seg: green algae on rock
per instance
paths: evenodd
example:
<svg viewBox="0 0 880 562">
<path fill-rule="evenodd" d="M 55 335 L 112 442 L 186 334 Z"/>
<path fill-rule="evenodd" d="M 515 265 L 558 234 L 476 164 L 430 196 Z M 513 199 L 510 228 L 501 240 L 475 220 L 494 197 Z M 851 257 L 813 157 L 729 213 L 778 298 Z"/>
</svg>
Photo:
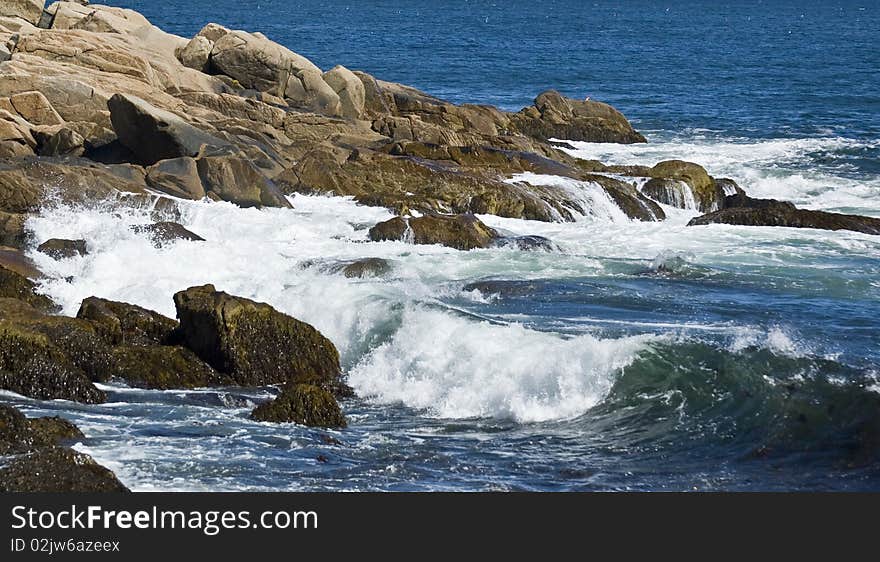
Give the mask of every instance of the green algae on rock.
<svg viewBox="0 0 880 562">
<path fill-rule="evenodd" d="M 294 423 L 314 427 L 337 428 L 345 428 L 347 424 L 346 420 L 336 400 L 331 393 L 317 386 L 309 384 L 294 384 L 284 388 L 278 397 L 256 407 L 250 416 L 255 420 L 267 422 L 284 423 Z"/>
<path fill-rule="evenodd" d="M 339 355 L 334 344 L 312 326 L 279 312 L 269 305 L 218 291 L 210 284 L 175 293 L 174 299 L 180 324 L 178 331 L 180 342 L 221 373 L 228 375 L 235 384 L 247 386 L 293 383 L 309 383 L 318 385 L 337 394 L 346 394 L 351 391 L 342 383 Z"/>
</svg>

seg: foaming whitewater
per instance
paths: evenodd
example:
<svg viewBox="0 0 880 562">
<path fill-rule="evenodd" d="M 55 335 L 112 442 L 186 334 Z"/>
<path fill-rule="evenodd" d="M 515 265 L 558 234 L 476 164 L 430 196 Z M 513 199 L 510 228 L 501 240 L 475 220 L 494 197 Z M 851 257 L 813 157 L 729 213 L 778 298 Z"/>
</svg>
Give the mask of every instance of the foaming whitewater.
<svg viewBox="0 0 880 562">
<path fill-rule="evenodd" d="M 569 338 L 547 333 L 537 333 L 517 324 L 501 325 L 486 322 L 476 323 L 438 312 L 412 308 L 404 314 L 402 325 L 389 342 L 384 343 L 352 371 L 349 382 L 362 394 L 386 402 L 400 402 L 445 418 L 508 417 L 521 422 L 530 422 L 569 418 L 581 415 L 603 398 L 622 369 L 629 364 L 651 338 L 646 336 L 602 340 L 589 335 Z"/>
<path fill-rule="evenodd" d="M 380 400 L 395 400 L 448 417 L 495 416 L 527 421 L 565 418 L 581 414 L 603 397 L 619 368 L 631 360 L 638 346 L 631 340 L 564 339 L 520 326 L 498 326 L 464 314 L 443 302 L 444 297 L 457 295 L 464 280 L 495 273 L 501 262 L 519 256 L 532 274 L 543 273 L 529 253 L 499 249 L 465 254 L 437 246 L 413 246 L 404 242 L 366 243 L 366 229 L 373 224 L 390 217 L 386 210 L 358 206 L 349 199 L 297 196 L 294 211 L 274 209 L 240 209 L 228 203 L 180 201 L 181 223 L 207 240 L 203 242 L 178 241 L 160 248 L 130 227 L 151 221 L 149 209 L 57 207 L 31 219 L 28 225 L 37 239 L 60 237 L 89 240 L 89 255 L 58 261 L 36 252 L 30 254 L 48 276 L 40 288 L 62 304 L 64 314 L 75 315 L 81 301 L 91 295 L 134 303 L 174 317 L 172 294 L 189 286 L 211 283 L 221 290 L 272 304 L 278 309 L 316 326 L 339 347 L 345 366 L 357 365 L 350 383 L 365 396 L 375 396 Z M 326 273 L 325 265 L 367 256 L 386 258 L 395 266 L 391 279 L 352 279 Z M 519 349 L 518 357 L 505 356 L 505 349 Z M 549 255 L 537 259 L 548 262 L 558 256 Z M 577 273 L 593 269 L 587 263 Z"/>
<path fill-rule="evenodd" d="M 880 144 L 878 140 L 858 140 L 839 137 L 783 139 L 752 139 L 699 136 L 665 138 L 661 136 L 644 144 L 627 145 L 565 141 L 571 148 L 562 149 L 577 158 L 601 160 L 605 164 L 638 164 L 651 166 L 663 160 L 680 159 L 695 162 L 705 167 L 713 176 L 734 178 L 751 196 L 789 200 L 806 208 L 833 211 L 880 215 L 880 177 L 875 173 L 859 174 L 860 168 L 877 159 Z"/>
<path fill-rule="evenodd" d="M 596 183 L 557 176 L 525 172 L 513 175 L 508 181 L 512 183 L 523 183 L 535 186 L 551 186 L 559 188 L 570 196 L 571 200 L 577 203 L 577 207 L 568 207 L 572 215 L 580 220 L 620 223 L 629 222 L 629 218 L 613 201 L 604 189 Z"/>
<path fill-rule="evenodd" d="M 106 386 L 108 404 L 82 405 L 3 396 L 33 415 L 63 415 L 78 424 L 88 437 L 76 446 L 113 470 L 135 490 L 403 490 L 614 489 L 687 487 L 691 466 L 683 461 L 674 478 L 631 480 L 647 466 L 675 467 L 680 457 L 750 458 L 751 450 L 768 442 L 782 464 L 815 450 L 820 464 L 830 451 L 852 465 L 851 452 L 868 443 L 877 399 L 880 238 L 855 232 L 720 225 L 686 227 L 698 211 L 664 206 L 665 222 L 630 221 L 596 184 L 549 175 L 518 174 L 508 181 L 560 188 L 576 202 L 575 222 L 548 223 L 481 215 L 483 222 L 513 236 L 539 235 L 552 239 L 554 251 L 528 251 L 512 246 L 465 252 L 398 241 L 369 242 L 368 228 L 392 215 L 383 209 L 360 206 L 349 198 L 296 195 L 293 209 L 242 209 L 224 202 L 176 201 L 178 212 L 164 214 L 206 239 L 202 242 L 176 241 L 159 248 L 131 227 L 156 221 L 160 210 L 126 204 L 124 198 L 88 206 L 49 205 L 26 223 L 36 243 L 49 238 L 86 239 L 89 254 L 56 261 L 32 249 L 27 253 L 46 274 L 39 287 L 73 316 L 83 299 L 92 295 L 137 304 L 174 317 L 173 293 L 191 286 L 212 282 L 219 290 L 265 302 L 315 326 L 338 346 L 348 380 L 359 396 L 341 403 L 351 426 L 328 441 L 326 430 L 254 422 L 247 417 L 254 405 L 272 396 L 274 389 L 200 389 L 192 391 L 144 391 L 115 382 Z M 384 258 L 393 268 L 385 277 L 350 279 L 338 273 L 340 263 L 367 257 Z M 648 147 L 595 147 L 586 156 L 630 162 Z M 764 481 L 763 467 L 738 467 L 731 482 Z M 759 175 L 772 172 L 771 158 L 746 160 L 738 170 Z M 682 147 L 660 145 L 642 154 L 644 164 L 667 158 Z M 738 181 L 743 177 L 732 162 L 727 170 Z M 717 176 L 726 170 L 701 161 Z M 814 413 L 813 404 L 828 404 L 830 409 Z"/>
</svg>

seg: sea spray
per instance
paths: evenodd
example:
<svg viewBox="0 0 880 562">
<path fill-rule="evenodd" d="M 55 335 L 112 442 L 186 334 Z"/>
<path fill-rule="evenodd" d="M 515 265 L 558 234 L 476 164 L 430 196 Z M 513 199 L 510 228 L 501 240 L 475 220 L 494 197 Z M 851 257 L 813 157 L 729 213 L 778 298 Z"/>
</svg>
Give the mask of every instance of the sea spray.
<svg viewBox="0 0 880 562">
<path fill-rule="evenodd" d="M 605 340 L 587 335 L 571 338 L 530 330 L 516 324 L 504 325 L 476 322 L 413 305 L 406 311 L 400 328 L 391 339 L 370 353 L 352 370 L 349 381 L 360 394 L 386 403 L 401 402 L 409 406 L 426 410 L 429 414 L 449 418 L 488 417 L 508 417 L 521 422 L 530 422 L 569 418 L 581 415 L 603 398 L 619 373 L 653 339 L 649 335 Z"/>
</svg>

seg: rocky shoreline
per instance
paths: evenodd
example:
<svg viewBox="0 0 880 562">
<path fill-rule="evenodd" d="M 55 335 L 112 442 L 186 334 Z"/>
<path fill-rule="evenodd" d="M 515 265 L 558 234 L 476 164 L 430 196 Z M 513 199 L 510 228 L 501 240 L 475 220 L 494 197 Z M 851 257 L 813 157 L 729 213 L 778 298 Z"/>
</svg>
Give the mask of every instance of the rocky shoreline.
<svg viewBox="0 0 880 562">
<path fill-rule="evenodd" d="M 349 396 L 335 346 L 313 327 L 261 303 L 220 292 L 210 285 L 185 289 L 174 296 L 178 320 L 129 304 L 92 297 L 84 300 L 75 319 L 58 315 L 54 302 L 34 290 L 41 275 L 23 253 L 33 247 L 57 260 L 88 253 L 89 240 L 31 240 L 26 219 L 52 203 L 98 203 L 149 208 L 156 222 L 137 230 L 158 246 L 174 240 L 203 240 L 178 223 L 177 199 L 226 201 L 244 207 L 291 207 L 288 195 L 320 193 L 354 197 L 360 204 L 390 208 L 399 216 L 371 227 L 369 239 L 445 245 L 464 251 L 495 246 L 547 249 L 554 242 L 538 236 L 509 238 L 482 223 L 474 214 L 546 221 L 572 221 L 590 211 L 584 198 L 564 188 L 517 181 L 514 176 L 525 172 L 554 175 L 590 183 L 634 221 L 664 221 L 663 205 L 702 211 L 689 225 L 724 224 L 842 229 L 880 235 L 879 219 L 799 209 L 786 202 L 749 198 L 733 179 L 713 178 L 698 164 L 675 160 L 644 166 L 614 166 L 573 158 L 560 149 L 565 141 L 646 143 L 623 115 L 606 103 L 569 99 L 552 90 L 538 95 L 533 105 L 514 113 L 483 105 L 454 105 L 418 90 L 338 66 L 326 71 L 263 35 L 208 24 L 192 39 L 168 35 L 134 11 L 75 1 L 12 0 L 0 4 L 0 388 L 36 399 L 100 403 L 107 397 L 95 384 L 118 378 L 137 388 L 172 389 L 212 386 L 278 386 L 278 397 L 253 409 L 253 420 L 342 428 L 347 422 L 337 400 Z M 62 444 L 82 434 L 60 420 L 28 420 L 13 408 L 0 405 L 0 485 L 9 490 L 126 490 L 110 473 Z M 337 265 L 349 277 L 380 275 L 390 267 L 382 260 L 371 258 Z"/>
</svg>

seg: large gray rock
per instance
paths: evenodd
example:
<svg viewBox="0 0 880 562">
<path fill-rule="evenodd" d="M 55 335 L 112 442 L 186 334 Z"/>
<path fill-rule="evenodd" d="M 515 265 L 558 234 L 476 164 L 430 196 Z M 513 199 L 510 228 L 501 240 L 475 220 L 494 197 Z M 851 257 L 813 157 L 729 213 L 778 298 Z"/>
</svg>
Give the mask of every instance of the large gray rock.
<svg viewBox="0 0 880 562">
<path fill-rule="evenodd" d="M 243 207 L 281 207 L 288 208 L 292 206 L 277 186 L 255 167 L 250 158 L 236 151 L 224 149 L 210 152 L 197 159 L 197 166 L 200 179 L 207 193 L 222 200 L 231 202 Z"/>
<path fill-rule="evenodd" d="M 196 160 L 187 156 L 160 161 L 147 169 L 146 181 L 150 187 L 167 194 L 186 199 L 199 200 L 205 197 L 206 193 L 199 176 Z"/>
<path fill-rule="evenodd" d="M 535 99 L 534 104 L 511 116 L 511 127 L 526 135 L 544 141 L 552 138 L 568 140 L 592 142 L 635 143 L 646 142 L 646 138 L 633 129 L 628 120 L 618 111 L 610 105 L 589 99 L 583 101 L 567 98 L 552 90 L 541 94 Z"/>
<path fill-rule="evenodd" d="M 272 93 L 283 97 L 290 77 L 303 70 L 320 73 L 320 69 L 307 59 L 263 37 L 242 31 L 229 31 L 217 39 L 211 54 L 211 62 L 215 69 L 237 80 L 243 87 Z"/>
<path fill-rule="evenodd" d="M 223 26 L 215 23 L 208 23 L 198 32 L 197 36 L 203 37 L 210 41 L 212 44 L 217 42 L 220 38 L 229 33 L 229 30 Z"/>
<path fill-rule="evenodd" d="M 338 115 L 340 111 L 340 97 L 323 79 L 321 70 L 309 60 L 258 34 L 252 34 L 241 31 L 228 31 L 217 39 L 210 56 L 210 65 L 214 71 L 227 75 L 234 79 L 243 87 L 257 90 L 294 101 L 296 105 L 330 115 Z"/>
<path fill-rule="evenodd" d="M 52 133 L 45 133 L 37 132 L 35 135 L 38 145 L 38 153 L 42 156 L 81 156 L 84 151 L 85 138 L 76 131 L 68 127 L 63 127 Z"/>
<path fill-rule="evenodd" d="M 0 4 L 0 16 L 8 16 L 21 18 L 34 25 L 38 24 L 42 16 L 45 0 L 3 0 Z"/>
<path fill-rule="evenodd" d="M 200 71 L 204 71 L 207 67 L 212 49 L 214 45 L 210 40 L 203 36 L 197 35 L 178 51 L 177 56 L 181 63 L 185 66 Z"/>
<path fill-rule="evenodd" d="M 112 125 L 121 143 L 134 153 L 142 164 L 151 165 L 161 160 L 198 155 L 204 146 L 228 146 L 227 142 L 211 135 L 191 125 L 175 114 L 158 108 L 134 95 L 116 94 L 108 102 Z"/>
<path fill-rule="evenodd" d="M 336 93 L 339 97 L 341 106 L 341 115 L 345 117 L 356 119 L 362 115 L 365 105 L 365 88 L 363 83 L 353 72 L 341 65 L 338 65 L 324 74 L 323 79 Z"/>
</svg>

